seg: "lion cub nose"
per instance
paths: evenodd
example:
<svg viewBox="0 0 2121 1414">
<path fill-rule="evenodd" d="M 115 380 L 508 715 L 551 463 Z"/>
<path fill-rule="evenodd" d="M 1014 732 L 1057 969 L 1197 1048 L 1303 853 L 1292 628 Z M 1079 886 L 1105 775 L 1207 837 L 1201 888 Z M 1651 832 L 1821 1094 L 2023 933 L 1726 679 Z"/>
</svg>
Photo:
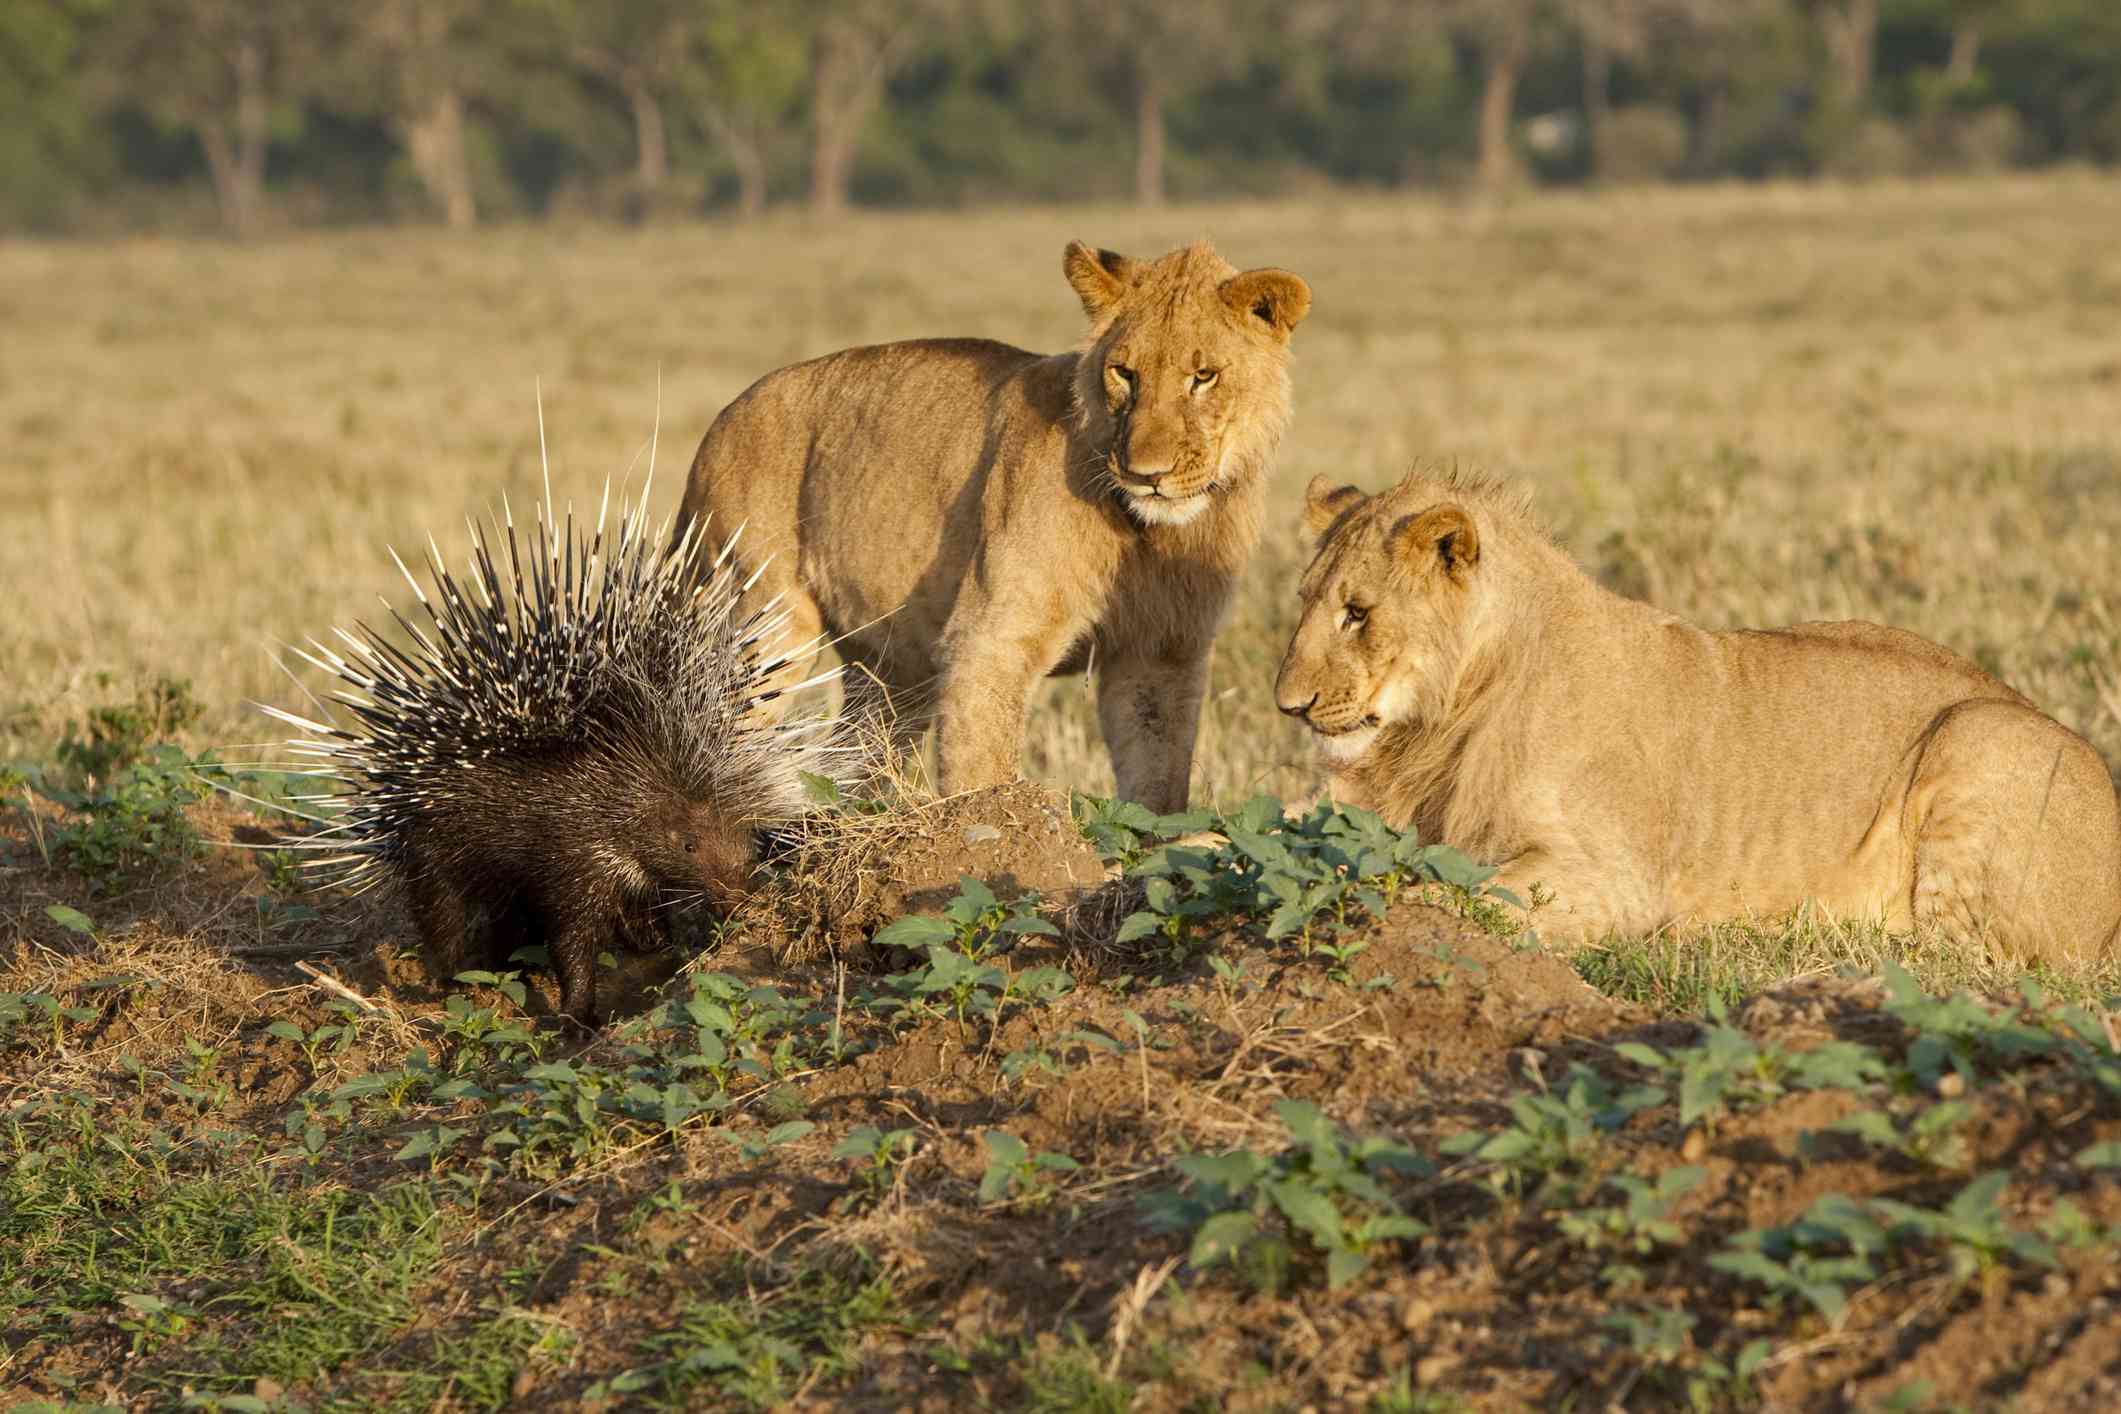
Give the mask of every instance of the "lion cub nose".
<svg viewBox="0 0 2121 1414">
<path fill-rule="evenodd" d="M 1278 698 L 1277 704 L 1280 711 L 1287 715 L 1298 718 L 1306 718 L 1318 699 L 1318 694 L 1314 692 L 1300 703 L 1288 698 Z"/>
</svg>

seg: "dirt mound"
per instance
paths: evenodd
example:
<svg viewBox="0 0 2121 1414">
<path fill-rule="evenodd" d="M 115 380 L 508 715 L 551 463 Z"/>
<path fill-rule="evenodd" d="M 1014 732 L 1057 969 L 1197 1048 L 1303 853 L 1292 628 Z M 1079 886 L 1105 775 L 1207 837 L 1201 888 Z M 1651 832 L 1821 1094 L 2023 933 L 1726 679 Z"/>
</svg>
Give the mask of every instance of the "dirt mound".
<svg viewBox="0 0 2121 1414">
<path fill-rule="evenodd" d="M 879 815 L 852 811 L 818 817 L 792 845 L 775 878 L 740 911 L 731 932 L 787 961 L 861 944 L 883 925 L 904 915 L 936 913 L 957 893 L 961 877 L 981 879 L 1005 901 L 1031 891 L 1053 900 L 1104 881 L 1106 866 L 1075 826 L 1066 795 L 1029 783 L 1015 783 L 903 806 Z"/>
</svg>

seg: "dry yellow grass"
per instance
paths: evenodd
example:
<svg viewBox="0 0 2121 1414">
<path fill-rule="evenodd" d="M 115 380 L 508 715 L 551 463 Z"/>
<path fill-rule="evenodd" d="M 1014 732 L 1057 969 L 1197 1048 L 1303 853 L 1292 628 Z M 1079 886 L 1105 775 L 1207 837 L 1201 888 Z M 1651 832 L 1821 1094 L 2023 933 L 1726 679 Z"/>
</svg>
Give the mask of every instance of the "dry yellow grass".
<svg viewBox="0 0 2121 1414">
<path fill-rule="evenodd" d="M 950 332 L 1059 348 L 1079 332 L 1058 256 L 1070 236 L 1145 253 L 1206 233 L 1239 264 L 1285 264 L 1313 282 L 1316 311 L 1297 337 L 1297 417 L 1276 474 L 1284 506 L 1219 647 L 1195 793 L 1226 801 L 1260 785 L 1294 794 L 1315 786 L 1298 734 L 1275 717 L 1268 684 L 1294 610 L 1299 488 L 1318 471 L 1376 487 L 1417 458 L 1465 459 L 1527 480 L 1565 544 L 1618 586 L 1713 626 L 1857 615 L 1902 625 L 1980 658 L 2121 762 L 2121 719 L 2100 694 L 2121 668 L 2121 184 L 2067 174 L 1950 185 L 1725 189 L 1544 196 L 1492 211 L 1372 196 L 1170 210 L 1080 209 L 859 217 L 827 230 L 801 224 L 325 234 L 247 249 L 208 244 L 0 245 L 0 584 L 0 758 L 43 753 L 68 720 L 141 676 L 189 676 L 213 711 L 195 735 L 202 745 L 268 735 L 244 699 L 292 697 L 271 647 L 373 609 L 376 594 L 399 591 L 382 546 L 463 542 L 462 517 L 538 486 L 533 387 L 541 383 L 559 493 L 583 503 L 645 448 L 661 395 L 660 512 L 714 411 L 760 372 L 849 343 Z M 1095 792 L 1110 780 L 1081 685 L 1056 683 L 1034 712 L 1029 770 Z"/>
</svg>

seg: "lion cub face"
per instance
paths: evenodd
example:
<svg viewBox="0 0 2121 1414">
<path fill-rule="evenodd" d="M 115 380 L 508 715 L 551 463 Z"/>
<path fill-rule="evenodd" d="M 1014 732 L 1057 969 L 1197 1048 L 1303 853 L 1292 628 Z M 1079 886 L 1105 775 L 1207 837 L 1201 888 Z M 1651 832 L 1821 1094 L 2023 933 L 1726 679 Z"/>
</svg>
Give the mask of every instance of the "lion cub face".
<svg viewBox="0 0 2121 1414">
<path fill-rule="evenodd" d="M 1287 345 L 1292 332 L 1308 311 L 1311 296 L 1306 282 L 1287 271 L 1265 268 L 1239 273 L 1203 242 L 1146 262 L 1076 242 L 1067 246 L 1063 267 L 1093 325 L 1077 373 L 1075 395 L 1081 428 L 1101 454 L 1101 482 L 1142 524 L 1185 524 L 1205 509 L 1213 495 L 1265 459 L 1288 415 Z"/>
<path fill-rule="evenodd" d="M 1398 491 L 1370 498 L 1351 485 L 1333 489 L 1324 477 L 1315 477 L 1307 490 L 1306 527 L 1322 536 L 1319 552 L 1300 584 L 1303 614 L 1282 663 L 1276 683 L 1277 706 L 1318 733 L 1327 758 L 1341 764 L 1361 756 L 1384 725 L 1433 717 L 1446 699 L 1463 647 L 1465 626 L 1480 561 L 1480 539 L 1471 515 L 1461 504 L 1445 500 L 1410 506 Z"/>
</svg>

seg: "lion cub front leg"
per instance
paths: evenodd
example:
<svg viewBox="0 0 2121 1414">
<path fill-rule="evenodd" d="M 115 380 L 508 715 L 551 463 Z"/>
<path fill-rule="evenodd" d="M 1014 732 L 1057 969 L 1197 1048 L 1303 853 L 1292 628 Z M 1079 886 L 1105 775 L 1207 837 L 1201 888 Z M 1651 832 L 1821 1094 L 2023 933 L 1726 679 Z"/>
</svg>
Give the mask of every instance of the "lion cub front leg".
<svg viewBox="0 0 2121 1414">
<path fill-rule="evenodd" d="M 1097 701 L 1101 730 L 1114 768 L 1118 798 L 1138 802 L 1159 814 L 1185 810 L 1189 797 L 1190 775 L 1208 669 L 1208 646 L 1204 644 L 1171 658 L 1123 658 L 1098 664 Z"/>
<path fill-rule="evenodd" d="M 1029 698 L 1032 689 L 1060 659 L 1070 640 L 1069 626 L 1054 615 L 1040 615 L 1039 631 L 986 633 L 976 622 L 960 633 L 954 623 L 949 634 L 937 708 L 939 783 L 942 794 L 950 795 L 1018 780 Z"/>
</svg>

